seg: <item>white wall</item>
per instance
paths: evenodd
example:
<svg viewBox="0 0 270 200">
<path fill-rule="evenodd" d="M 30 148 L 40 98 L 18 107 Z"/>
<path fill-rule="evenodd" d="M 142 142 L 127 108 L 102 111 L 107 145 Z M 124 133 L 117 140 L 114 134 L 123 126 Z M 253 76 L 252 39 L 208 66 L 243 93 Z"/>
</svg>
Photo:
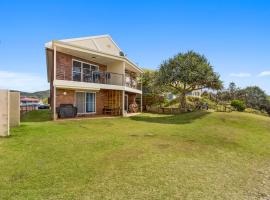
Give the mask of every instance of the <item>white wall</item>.
<svg viewBox="0 0 270 200">
<path fill-rule="evenodd" d="M 120 56 L 119 55 L 119 49 L 117 47 L 112 41 L 109 37 L 99 37 L 94 39 L 96 42 L 100 51 L 111 54 L 116 55 Z"/>
<path fill-rule="evenodd" d="M 120 49 L 119 51 L 119 49 L 111 39 L 109 36 L 106 36 L 102 37 L 94 37 L 86 39 L 74 40 L 67 40 L 69 41 L 63 40 L 63 41 L 68 43 L 77 45 L 95 50 L 110 54 L 119 56 Z"/>
<path fill-rule="evenodd" d="M 8 117 L 9 109 L 9 91 L 7 90 L 0 90 L 0 136 L 8 136 L 9 134 L 9 115 Z"/>
<path fill-rule="evenodd" d="M 107 65 L 107 71 L 110 72 L 121 74 L 124 74 L 124 62 L 122 62 L 118 61 L 120 62 L 115 62 L 111 64 Z"/>
<path fill-rule="evenodd" d="M 18 92 L 10 92 L 9 105 L 9 123 L 10 127 L 14 127 L 19 125 L 20 123 L 20 93 Z"/>
<path fill-rule="evenodd" d="M 123 81 L 124 75 L 123 77 L 124 73 L 124 62 L 116 62 L 114 63 L 113 63 L 107 66 L 107 70 L 108 72 L 117 73 L 115 74 L 111 74 L 110 84 L 117 85 L 122 85 L 124 80 Z M 122 75 L 119 75 L 120 74 Z"/>
<path fill-rule="evenodd" d="M 94 43 L 92 39 L 87 39 L 83 40 L 69 41 L 68 43 L 77 45 L 88 48 L 96 50 L 98 50 Z"/>
<path fill-rule="evenodd" d="M 20 93 L 18 92 L 11 92 L 7 90 L 0 90 L 0 136 L 8 136 L 9 134 L 9 128 L 14 126 L 18 126 L 20 123 Z"/>
</svg>

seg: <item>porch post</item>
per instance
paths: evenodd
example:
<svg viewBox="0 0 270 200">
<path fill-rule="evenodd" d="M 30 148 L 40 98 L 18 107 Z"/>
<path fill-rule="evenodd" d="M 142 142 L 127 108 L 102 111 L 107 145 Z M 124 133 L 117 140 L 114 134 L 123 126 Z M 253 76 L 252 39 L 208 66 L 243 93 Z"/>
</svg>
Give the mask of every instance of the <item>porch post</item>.
<svg viewBox="0 0 270 200">
<path fill-rule="evenodd" d="M 125 90 L 123 90 L 122 93 L 122 116 L 125 116 Z M 123 62 L 123 85 L 124 87 L 122 88 L 125 88 L 125 80 L 126 82 L 125 77 L 125 62 Z"/>
<path fill-rule="evenodd" d="M 125 92 L 123 89 L 122 94 L 122 116 L 125 116 Z"/>
<path fill-rule="evenodd" d="M 143 110 L 143 104 L 142 106 L 143 99 L 142 86 L 142 78 L 141 80 L 141 102 L 140 109 L 141 113 Z"/>
<path fill-rule="evenodd" d="M 56 77 L 56 47 L 54 44 L 54 63 L 53 67 L 54 65 L 54 71 L 53 69 L 54 74 L 53 83 L 53 120 L 56 120 L 56 87 L 54 83 L 55 83 Z"/>
<path fill-rule="evenodd" d="M 141 93 L 141 97 L 140 102 L 141 100 L 140 105 L 141 103 L 140 108 L 140 112 L 144 111 L 143 110 L 142 101 L 142 95 Z"/>
</svg>

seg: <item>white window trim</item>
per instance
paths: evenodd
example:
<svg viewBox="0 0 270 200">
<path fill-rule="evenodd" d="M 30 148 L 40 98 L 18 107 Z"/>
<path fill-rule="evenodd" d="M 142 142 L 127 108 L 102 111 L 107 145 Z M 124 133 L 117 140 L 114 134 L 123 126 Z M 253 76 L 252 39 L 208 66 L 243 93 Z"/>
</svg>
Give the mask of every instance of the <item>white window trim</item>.
<svg viewBox="0 0 270 200">
<path fill-rule="evenodd" d="M 82 91 L 76 91 L 75 93 L 75 107 L 77 103 L 77 98 L 76 97 L 77 97 L 76 93 L 84 93 L 85 99 L 84 104 L 85 102 L 84 108 L 84 112 L 83 113 L 79 113 L 79 112 L 76 114 L 96 114 L 96 92 L 92 92 Z M 90 93 L 95 94 L 95 105 L 94 103 L 95 108 L 95 112 L 86 112 L 86 93 Z"/>
<path fill-rule="evenodd" d="M 81 63 L 81 81 L 79 82 L 83 82 L 83 64 L 87 64 L 91 66 L 89 67 L 93 66 L 97 67 L 98 72 L 99 70 L 99 65 L 93 64 L 86 62 L 76 59 L 72 59 L 72 68 L 71 69 L 72 81 L 74 81 L 73 78 L 73 62 L 76 61 Z"/>
</svg>

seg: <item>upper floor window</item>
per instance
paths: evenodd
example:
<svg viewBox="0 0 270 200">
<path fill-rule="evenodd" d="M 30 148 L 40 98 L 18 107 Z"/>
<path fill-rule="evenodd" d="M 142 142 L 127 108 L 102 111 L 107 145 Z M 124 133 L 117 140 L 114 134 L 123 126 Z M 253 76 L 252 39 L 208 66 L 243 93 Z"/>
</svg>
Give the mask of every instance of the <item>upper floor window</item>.
<svg viewBox="0 0 270 200">
<path fill-rule="evenodd" d="M 76 81 L 81 81 L 81 62 L 75 61 L 73 61 L 73 80 Z"/>
<path fill-rule="evenodd" d="M 75 60 L 73 60 L 72 75 L 73 81 L 77 81 L 92 82 L 93 80 L 93 72 L 99 70 L 99 67 L 96 65 L 91 64 Z"/>
</svg>

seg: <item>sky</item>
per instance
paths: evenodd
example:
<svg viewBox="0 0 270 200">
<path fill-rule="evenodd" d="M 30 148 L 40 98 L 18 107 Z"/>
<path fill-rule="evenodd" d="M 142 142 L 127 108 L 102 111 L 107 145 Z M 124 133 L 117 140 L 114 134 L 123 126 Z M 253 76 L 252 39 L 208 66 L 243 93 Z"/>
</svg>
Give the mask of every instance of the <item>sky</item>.
<svg viewBox="0 0 270 200">
<path fill-rule="evenodd" d="M 144 68 L 157 69 L 162 62 L 178 53 L 193 50 L 206 56 L 216 72 L 220 74 L 225 86 L 232 81 L 240 87 L 252 86 L 257 85 L 270 94 L 270 1 L 264 0 L 184 0 L 144 1 L 140 0 L 134 1 L 120 0 L 82 1 L 78 0 L 74 1 L 51 0 L 35 1 L 28 0 L 22 1 L 0 0 L 0 88 L 5 88 L 31 92 L 43 90 L 49 88 L 46 75 L 45 43 L 52 40 L 81 37 L 104 34 L 109 34 L 131 60 Z"/>
</svg>

